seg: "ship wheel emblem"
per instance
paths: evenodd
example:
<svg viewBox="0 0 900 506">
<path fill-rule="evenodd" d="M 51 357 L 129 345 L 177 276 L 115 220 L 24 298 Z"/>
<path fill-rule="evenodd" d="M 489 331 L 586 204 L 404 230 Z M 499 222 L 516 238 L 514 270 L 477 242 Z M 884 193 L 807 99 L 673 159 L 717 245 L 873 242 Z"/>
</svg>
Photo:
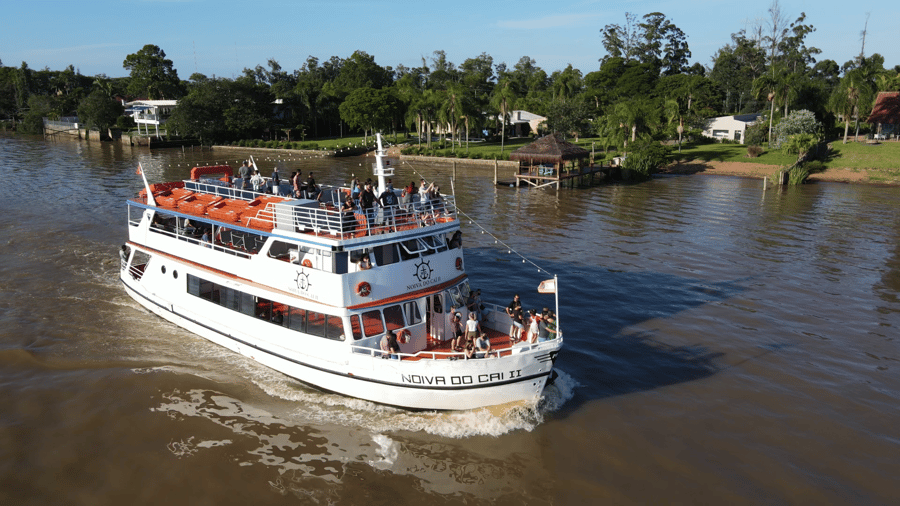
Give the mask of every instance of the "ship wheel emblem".
<svg viewBox="0 0 900 506">
<path fill-rule="evenodd" d="M 428 261 L 422 260 L 422 262 L 416 265 L 416 270 L 415 275 L 420 282 L 430 279 L 433 271 Z"/>
<path fill-rule="evenodd" d="M 304 291 L 308 291 L 311 285 L 308 279 L 308 274 L 301 270 L 301 271 L 297 272 L 296 281 L 298 289 Z"/>
</svg>

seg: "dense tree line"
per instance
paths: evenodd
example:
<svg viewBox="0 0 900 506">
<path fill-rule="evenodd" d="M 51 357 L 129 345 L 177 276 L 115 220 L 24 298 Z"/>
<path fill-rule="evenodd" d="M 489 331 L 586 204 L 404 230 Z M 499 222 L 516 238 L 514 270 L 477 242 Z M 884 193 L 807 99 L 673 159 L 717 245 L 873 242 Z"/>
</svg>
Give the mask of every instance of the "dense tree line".
<svg viewBox="0 0 900 506">
<path fill-rule="evenodd" d="M 646 139 L 682 139 L 697 132 L 705 118 L 724 114 L 765 113 L 769 130 L 793 110 L 810 110 L 823 125 L 830 126 L 841 120 L 847 132 L 852 122 L 866 118 L 878 90 L 900 90 L 899 66 L 886 71 L 881 55 L 859 56 L 841 65 L 829 59 L 816 61 L 821 52 L 805 41 L 815 30 L 802 13 L 790 24 L 775 0 L 769 9 L 769 18 L 752 29 L 738 31 L 713 56 L 709 66 L 688 65 L 691 54 L 687 35 L 662 13 L 656 12 L 639 17 L 627 12 L 623 24 L 611 23 L 600 30 L 599 41 L 605 51 L 596 70 L 584 74 L 570 65 L 549 75 L 526 55 L 510 67 L 484 53 L 455 65 L 443 51 L 436 51 L 418 67 L 382 67 L 365 51 L 321 61 L 311 55 L 299 69 L 287 71 L 273 59 L 232 79 L 194 74 L 183 81 L 162 49 L 152 44 L 124 57 L 123 68 L 131 72 L 126 78 L 84 77 L 71 65 L 63 71 L 31 70 L 24 61 L 20 67 L 0 67 L 0 119 L 11 118 L 25 131 L 40 131 L 40 118 L 77 115 L 101 128 L 118 122 L 114 97 L 180 100 L 170 120 L 170 129 L 185 137 L 199 137 L 206 143 L 231 141 L 243 138 L 288 138 L 295 140 L 374 132 L 415 132 L 428 145 L 434 136 L 448 136 L 459 150 L 471 135 L 489 131 L 505 143 L 510 112 L 519 108 L 549 118 L 542 128 L 569 136 L 599 136 L 605 146 L 624 151 Z"/>
</svg>

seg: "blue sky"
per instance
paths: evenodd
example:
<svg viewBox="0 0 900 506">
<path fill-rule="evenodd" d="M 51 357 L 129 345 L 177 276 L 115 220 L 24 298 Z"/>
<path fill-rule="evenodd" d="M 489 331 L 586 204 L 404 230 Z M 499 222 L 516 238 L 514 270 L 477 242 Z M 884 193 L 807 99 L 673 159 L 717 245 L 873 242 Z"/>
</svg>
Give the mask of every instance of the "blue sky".
<svg viewBox="0 0 900 506">
<path fill-rule="evenodd" d="M 730 34 L 766 18 L 770 2 L 700 1 L 616 1 L 450 0 L 438 2 L 395 0 L 266 1 L 196 0 L 3 0 L 4 29 L 0 34 L 0 61 L 6 66 L 19 66 L 23 60 L 33 69 L 61 70 L 71 63 L 84 75 L 124 76 L 123 59 L 148 44 L 157 44 L 171 60 L 183 80 L 195 72 L 231 78 L 274 57 L 287 72 L 299 68 L 310 54 L 324 61 L 332 56 L 349 57 L 356 49 L 370 53 L 381 66 L 418 66 L 436 50 L 445 50 L 449 60 L 457 65 L 484 52 L 510 67 L 527 54 L 549 74 L 570 64 L 586 74 L 597 69 L 604 52 L 598 30 L 610 23 L 624 24 L 626 11 L 639 15 L 660 11 L 687 34 L 693 62 L 710 65 L 713 53 L 730 40 Z M 824 50 L 818 59 L 832 59 L 841 64 L 860 53 L 860 33 L 870 12 L 865 54 L 882 53 L 887 68 L 900 64 L 896 25 L 900 15 L 900 4 L 874 1 L 854 12 L 852 2 L 781 0 L 781 8 L 789 22 L 806 12 L 806 21 L 818 30 L 807 38 L 807 44 Z"/>
</svg>

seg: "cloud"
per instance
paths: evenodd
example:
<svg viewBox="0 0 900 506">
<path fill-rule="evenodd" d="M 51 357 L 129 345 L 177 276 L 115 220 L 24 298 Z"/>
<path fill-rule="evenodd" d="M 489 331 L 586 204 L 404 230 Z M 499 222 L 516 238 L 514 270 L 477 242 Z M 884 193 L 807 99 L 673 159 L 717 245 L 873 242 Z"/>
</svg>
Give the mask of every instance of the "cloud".
<svg viewBox="0 0 900 506">
<path fill-rule="evenodd" d="M 498 21 L 497 25 L 501 28 L 510 29 L 530 30 L 569 27 L 589 23 L 590 18 L 596 17 L 592 15 L 574 14 L 557 14 L 534 19 L 520 20 L 506 20 Z"/>
</svg>

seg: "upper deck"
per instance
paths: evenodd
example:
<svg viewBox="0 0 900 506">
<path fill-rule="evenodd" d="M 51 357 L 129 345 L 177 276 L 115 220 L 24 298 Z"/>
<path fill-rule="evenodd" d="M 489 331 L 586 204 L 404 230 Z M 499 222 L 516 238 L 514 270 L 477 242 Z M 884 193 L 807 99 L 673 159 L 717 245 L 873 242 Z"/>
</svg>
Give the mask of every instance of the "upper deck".
<svg viewBox="0 0 900 506">
<path fill-rule="evenodd" d="M 387 235 L 426 228 L 428 233 L 451 230 L 459 226 L 454 196 L 442 196 L 422 201 L 416 193 L 409 202 L 390 206 L 376 206 L 367 213 L 355 202 L 352 211 L 341 211 L 342 204 L 351 191 L 348 187 L 321 185 L 321 191 L 313 198 L 297 199 L 265 192 L 239 189 L 228 182 L 213 177 L 149 185 L 156 207 L 159 211 L 235 229 L 242 228 L 281 236 L 332 247 L 371 241 L 376 235 L 379 240 L 391 240 Z M 130 202 L 146 208 L 155 207 L 148 201 L 146 189 Z M 273 188 L 271 179 L 267 179 L 265 189 L 278 191 L 278 187 Z M 393 190 L 399 202 L 401 191 Z"/>
</svg>

